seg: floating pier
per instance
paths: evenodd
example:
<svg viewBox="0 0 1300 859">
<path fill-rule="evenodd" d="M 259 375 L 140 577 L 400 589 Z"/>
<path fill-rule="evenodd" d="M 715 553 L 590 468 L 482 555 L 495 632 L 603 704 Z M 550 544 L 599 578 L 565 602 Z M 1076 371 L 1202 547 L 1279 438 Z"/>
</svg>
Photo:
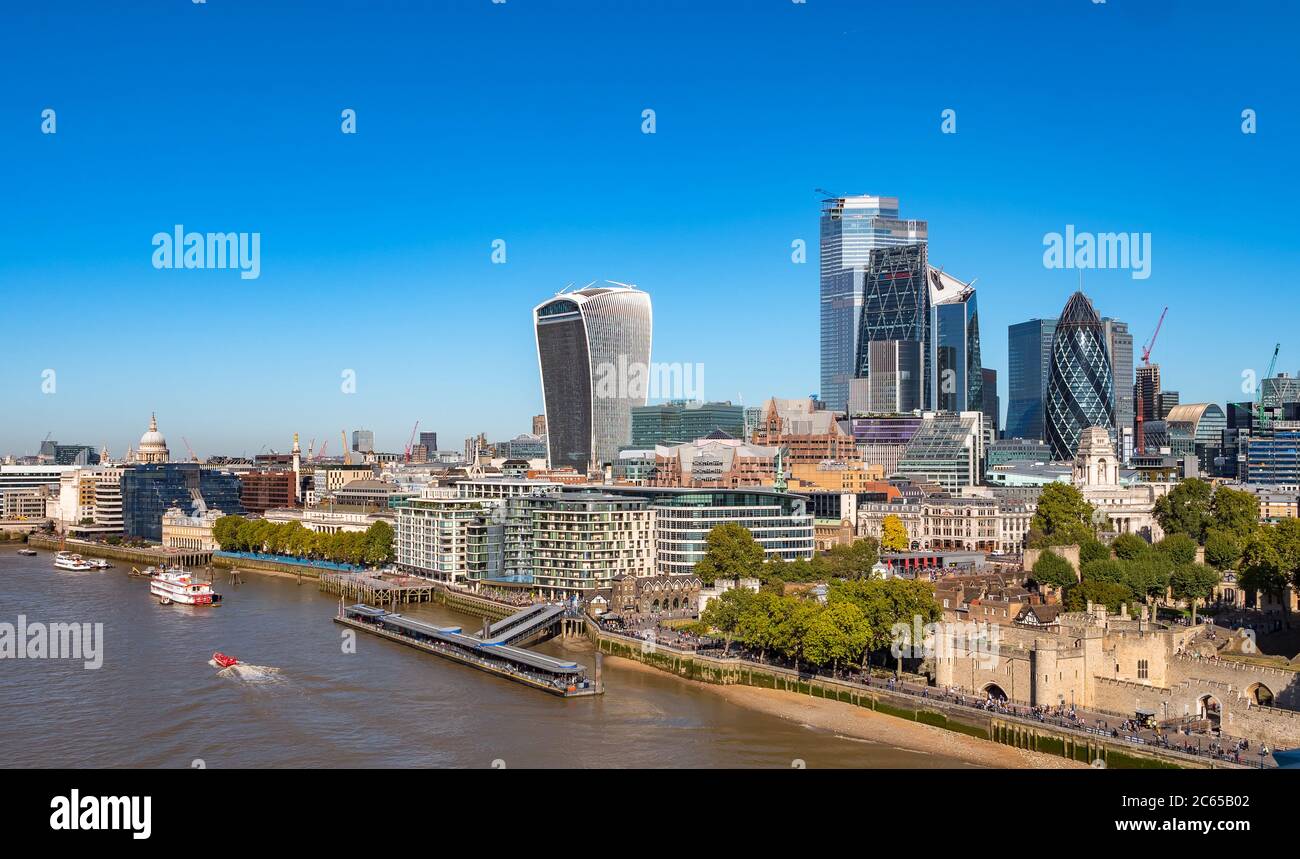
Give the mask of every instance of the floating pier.
<svg viewBox="0 0 1300 859">
<path fill-rule="evenodd" d="M 581 697 L 602 694 L 601 659 L 597 653 L 595 676 L 588 677 L 586 668 L 580 664 L 529 651 L 513 644 L 538 639 L 564 627 L 567 611 L 562 605 L 533 605 L 497 623 L 485 622 L 482 635 L 465 634 L 460 627 L 439 627 L 370 605 L 356 604 L 341 609 L 335 622 L 451 659 L 462 664 L 518 682 L 560 697 Z"/>
<path fill-rule="evenodd" d="M 336 595 L 348 600 L 375 605 L 392 605 L 413 603 L 432 602 L 435 597 L 435 583 L 427 579 L 394 573 L 364 572 L 330 572 L 319 575 L 319 590 Z"/>
</svg>

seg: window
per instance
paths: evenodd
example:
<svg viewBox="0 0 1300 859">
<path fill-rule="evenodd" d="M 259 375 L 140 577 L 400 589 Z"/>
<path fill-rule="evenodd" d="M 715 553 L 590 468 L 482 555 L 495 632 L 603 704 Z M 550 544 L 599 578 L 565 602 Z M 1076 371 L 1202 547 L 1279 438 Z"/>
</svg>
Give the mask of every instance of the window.
<svg viewBox="0 0 1300 859">
<path fill-rule="evenodd" d="M 1149 667 L 1148 660 L 1143 659 L 1137 661 L 1137 674 L 1139 679 L 1148 679 L 1149 671 Z"/>
</svg>

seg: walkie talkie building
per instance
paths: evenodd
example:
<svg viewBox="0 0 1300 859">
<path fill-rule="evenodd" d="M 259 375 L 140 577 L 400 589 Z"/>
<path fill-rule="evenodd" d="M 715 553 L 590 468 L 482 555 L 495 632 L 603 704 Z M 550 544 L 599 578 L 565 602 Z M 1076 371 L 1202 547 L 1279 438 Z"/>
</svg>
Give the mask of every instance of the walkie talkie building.
<svg viewBox="0 0 1300 859">
<path fill-rule="evenodd" d="M 1092 425 L 1105 428 L 1115 442 L 1115 397 L 1113 373 L 1103 325 L 1090 300 L 1081 292 L 1075 292 L 1068 301 L 1057 324 L 1053 340 L 1045 410 L 1047 440 L 1054 461 L 1070 461 L 1074 459 L 1082 433 Z"/>
<path fill-rule="evenodd" d="M 570 466 L 582 472 L 616 460 L 619 447 L 631 441 L 631 408 L 646 405 L 651 369 L 652 310 L 649 294 L 632 286 L 610 282 L 556 295 L 533 309 L 547 433 L 548 461 L 551 467 Z"/>
</svg>

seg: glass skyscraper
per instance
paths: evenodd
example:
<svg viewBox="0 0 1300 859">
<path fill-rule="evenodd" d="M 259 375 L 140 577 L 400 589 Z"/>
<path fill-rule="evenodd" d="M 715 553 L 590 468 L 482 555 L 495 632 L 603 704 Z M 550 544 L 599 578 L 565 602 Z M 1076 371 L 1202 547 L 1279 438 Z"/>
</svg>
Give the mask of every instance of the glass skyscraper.
<svg viewBox="0 0 1300 859">
<path fill-rule="evenodd" d="M 937 269 L 929 268 L 929 297 L 932 309 L 930 332 L 930 388 L 934 394 L 929 407 L 948 412 L 984 411 L 984 378 L 981 358 L 977 301 L 974 288 Z"/>
<path fill-rule="evenodd" d="M 820 222 L 820 399 L 830 409 L 843 410 L 847 407 L 850 381 L 857 375 L 860 337 L 859 332 L 866 286 L 865 274 L 871 263 L 871 250 L 927 242 L 927 225 L 925 221 L 900 219 L 898 198 L 862 195 L 831 198 L 823 201 Z"/>
<path fill-rule="evenodd" d="M 605 286 L 589 286 L 578 291 L 561 293 L 533 309 L 548 442 L 548 460 L 551 467 L 571 466 L 581 472 L 617 460 L 619 447 L 629 443 L 631 436 L 631 408 L 646 405 L 652 369 L 650 365 L 652 314 L 649 294 L 632 286 L 611 282 Z"/>
<path fill-rule="evenodd" d="M 927 245 L 919 243 L 874 250 L 866 274 L 858 328 L 857 377 L 872 380 L 871 358 L 882 354 L 880 344 L 889 344 L 891 353 L 901 356 L 919 351 L 921 355 L 920 374 L 910 371 L 910 362 L 900 358 L 890 372 L 898 375 L 898 410 L 927 406 L 932 402 L 931 373 L 931 357 L 925 349 L 930 341 L 931 322 L 928 278 Z M 872 399 L 872 411 L 883 411 Z"/>
<path fill-rule="evenodd" d="M 1133 452 L 1133 438 L 1135 414 L 1133 344 L 1133 339 L 1127 323 L 1110 318 L 1104 318 L 1103 323 L 1108 349 L 1112 364 L 1116 406 L 1117 449 L 1123 462 L 1128 462 Z"/>
<path fill-rule="evenodd" d="M 1057 323 L 1056 319 L 1034 319 L 1008 327 L 1008 406 L 1004 437 L 1009 438 L 1022 438 L 1046 441 L 1044 415 L 1053 341 Z"/>
<path fill-rule="evenodd" d="M 1115 397 L 1113 373 L 1103 325 L 1090 300 L 1081 292 L 1075 292 L 1068 301 L 1057 323 L 1053 341 L 1045 410 L 1047 441 L 1055 461 L 1073 461 L 1084 430 L 1094 426 L 1105 428 L 1115 443 Z"/>
</svg>

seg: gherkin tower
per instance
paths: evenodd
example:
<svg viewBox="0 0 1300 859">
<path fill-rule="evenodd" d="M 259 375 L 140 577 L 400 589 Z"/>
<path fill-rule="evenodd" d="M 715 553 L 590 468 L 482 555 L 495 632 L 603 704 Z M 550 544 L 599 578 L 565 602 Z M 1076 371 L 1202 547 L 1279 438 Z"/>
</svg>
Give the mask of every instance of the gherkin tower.
<svg viewBox="0 0 1300 859">
<path fill-rule="evenodd" d="M 1068 301 L 1058 322 L 1053 339 L 1044 419 L 1048 443 L 1054 461 L 1068 461 L 1074 459 L 1080 439 L 1087 428 L 1097 426 L 1105 429 L 1115 442 L 1115 396 L 1113 372 L 1103 325 L 1090 300 L 1081 292 L 1075 292 Z"/>
</svg>

